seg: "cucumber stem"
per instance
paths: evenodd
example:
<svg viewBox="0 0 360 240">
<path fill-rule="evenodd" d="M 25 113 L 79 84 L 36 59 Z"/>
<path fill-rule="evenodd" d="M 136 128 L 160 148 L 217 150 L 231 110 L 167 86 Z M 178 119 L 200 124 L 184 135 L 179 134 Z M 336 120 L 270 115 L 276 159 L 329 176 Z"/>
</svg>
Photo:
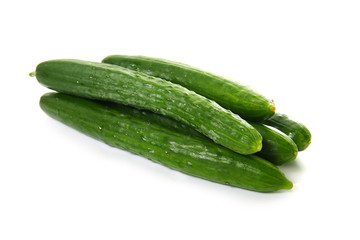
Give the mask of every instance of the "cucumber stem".
<svg viewBox="0 0 360 240">
<path fill-rule="evenodd" d="M 35 71 L 34 71 L 30 73 L 29 74 L 30 77 L 35 77 L 36 75 Z"/>
</svg>

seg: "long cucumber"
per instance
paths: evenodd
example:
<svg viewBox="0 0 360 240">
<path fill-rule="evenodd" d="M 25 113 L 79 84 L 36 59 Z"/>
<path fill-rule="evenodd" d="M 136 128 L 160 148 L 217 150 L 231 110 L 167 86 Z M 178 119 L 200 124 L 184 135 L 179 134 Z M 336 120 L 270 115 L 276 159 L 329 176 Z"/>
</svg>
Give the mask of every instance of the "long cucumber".
<svg viewBox="0 0 360 240">
<path fill-rule="evenodd" d="M 214 141 L 236 152 L 243 154 L 251 154 L 260 150 L 262 146 L 262 137 L 252 126 L 235 114 L 223 108 L 218 104 L 179 85 L 118 66 L 102 63 L 97 63 L 85 61 L 64 59 L 66 60 L 53 60 L 40 63 L 37 67 L 35 74 L 38 81 L 49 88 L 64 93 L 94 99 L 111 101 L 156 112 L 162 115 L 170 117 L 194 128 Z"/>
<path fill-rule="evenodd" d="M 163 59 L 140 56 L 113 55 L 105 58 L 102 62 L 118 65 L 126 68 L 144 73 L 151 76 L 158 77 L 183 86 L 218 103 L 225 108 L 230 110 L 245 119 L 256 122 L 265 120 L 273 115 L 275 110 L 274 103 L 248 87 L 222 77 L 184 64 Z"/>
<path fill-rule="evenodd" d="M 48 93 L 41 97 L 40 106 L 49 116 L 65 124 L 107 144 L 137 154 L 178 171 L 215 182 L 261 192 L 269 192 L 284 189 L 292 189 L 292 184 L 277 167 L 262 158 L 252 155 L 244 156 L 217 144 L 189 127 L 171 119 L 151 112 L 136 109 L 118 104 L 100 102 L 59 93 Z"/>
</svg>

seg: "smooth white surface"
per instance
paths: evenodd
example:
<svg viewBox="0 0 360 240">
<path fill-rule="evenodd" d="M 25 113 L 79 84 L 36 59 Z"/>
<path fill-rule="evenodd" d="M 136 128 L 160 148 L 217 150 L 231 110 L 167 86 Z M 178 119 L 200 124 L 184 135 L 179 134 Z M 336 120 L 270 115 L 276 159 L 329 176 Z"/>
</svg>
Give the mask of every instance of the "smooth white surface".
<svg viewBox="0 0 360 240">
<path fill-rule="evenodd" d="M 359 133 L 360 27 L 360 1 L 86 1 L 34 1 L 4 1 L 0 4 L 1 44 L 1 87 L 0 216 L 0 239 L 88 239 L 337 239 L 359 239 L 359 186 L 360 180 Z M 314 135 L 312 144 L 296 161 L 281 168 L 294 183 L 293 190 L 277 193 L 263 194 L 216 184 L 181 174 L 124 151 L 112 148 L 85 136 L 51 119 L 42 112 L 38 105 L 39 96 L 48 91 L 27 75 L 42 61 L 60 58 L 73 58 L 98 61 L 110 54 L 143 55 L 166 58 L 186 63 L 246 83 L 276 102 L 277 109 L 306 124 Z"/>
</svg>

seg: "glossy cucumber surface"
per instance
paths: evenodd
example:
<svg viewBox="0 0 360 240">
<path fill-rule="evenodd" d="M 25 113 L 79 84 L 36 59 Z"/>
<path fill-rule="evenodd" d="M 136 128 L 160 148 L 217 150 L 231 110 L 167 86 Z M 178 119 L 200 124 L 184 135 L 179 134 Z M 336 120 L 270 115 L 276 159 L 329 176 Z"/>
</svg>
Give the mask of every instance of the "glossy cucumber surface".
<svg viewBox="0 0 360 240">
<path fill-rule="evenodd" d="M 148 111 L 140 110 L 118 104 L 100 102 L 58 93 L 48 93 L 41 97 L 40 105 L 44 112 L 53 118 L 73 128 L 107 144 L 137 154 L 168 167 L 181 172 L 215 182 L 262 192 L 269 192 L 284 189 L 292 189 L 292 184 L 279 169 L 269 162 L 257 156 L 251 155 L 246 156 L 238 154 L 212 141 L 189 127 L 174 120 Z"/>
<path fill-rule="evenodd" d="M 312 136 L 311 135 L 310 131 L 308 130 L 306 126 L 298 122 L 291 120 L 288 116 L 284 114 L 277 113 L 269 119 L 264 122 L 265 124 L 273 127 L 279 130 L 289 136 L 295 143 L 296 144 L 299 151 L 303 151 L 304 150 L 310 145 Z"/>
<path fill-rule="evenodd" d="M 209 99 L 213 100 L 225 108 L 230 110 L 245 119 L 256 122 L 265 120 L 273 115 L 275 110 L 274 103 L 248 87 L 222 77 L 184 64 L 163 59 L 140 56 L 113 55 L 105 58 L 102 62 L 113 64 L 144 73 L 151 76 L 158 77 L 183 86 Z"/>
<path fill-rule="evenodd" d="M 181 86 L 162 79 L 153 77 L 115 65 L 77 60 L 66 59 L 62 60 L 52 60 L 41 63 L 37 66 L 35 74 L 38 81 L 49 88 L 60 92 L 87 98 L 102 100 L 111 101 L 149 110 L 174 119 L 190 126 L 213 140 L 213 141 L 241 154 L 251 154 L 260 150 L 262 146 L 262 137 L 251 125 L 237 115 L 223 108 L 215 102 L 208 99 L 200 95 Z"/>
</svg>

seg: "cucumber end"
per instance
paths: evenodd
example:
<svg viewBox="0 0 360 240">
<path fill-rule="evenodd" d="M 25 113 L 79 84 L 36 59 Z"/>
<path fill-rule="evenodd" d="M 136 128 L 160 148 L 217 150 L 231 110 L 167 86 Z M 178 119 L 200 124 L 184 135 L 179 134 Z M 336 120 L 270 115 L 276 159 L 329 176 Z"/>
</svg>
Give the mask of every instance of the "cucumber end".
<svg viewBox="0 0 360 240">
<path fill-rule="evenodd" d="M 30 77 L 35 77 L 36 75 L 35 71 L 31 72 L 29 74 Z"/>
<path fill-rule="evenodd" d="M 262 144 L 258 144 L 257 149 L 256 147 L 257 151 L 260 151 L 262 148 Z"/>
<path fill-rule="evenodd" d="M 288 180 L 285 184 L 284 183 L 283 189 L 285 189 L 289 190 L 293 188 L 293 183 L 292 182 Z"/>
<path fill-rule="evenodd" d="M 272 112 L 275 112 L 276 108 L 273 104 L 272 106 L 271 104 L 270 109 Z"/>
</svg>

